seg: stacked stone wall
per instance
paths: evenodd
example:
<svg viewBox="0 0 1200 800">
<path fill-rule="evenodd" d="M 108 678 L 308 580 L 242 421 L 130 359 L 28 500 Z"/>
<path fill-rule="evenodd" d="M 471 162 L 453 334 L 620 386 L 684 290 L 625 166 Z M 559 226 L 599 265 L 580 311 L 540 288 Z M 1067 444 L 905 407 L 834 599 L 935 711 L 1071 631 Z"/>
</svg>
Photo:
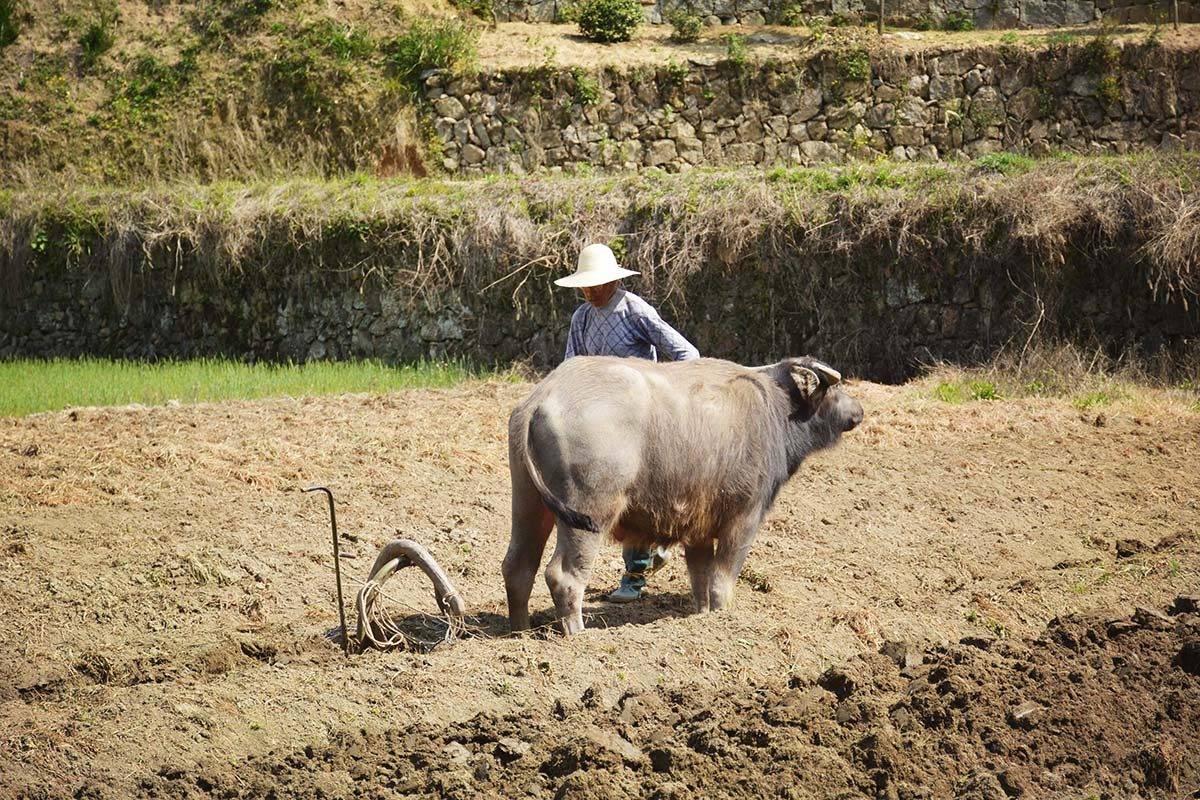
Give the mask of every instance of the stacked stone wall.
<svg viewBox="0 0 1200 800">
<path fill-rule="evenodd" d="M 856 49 L 824 52 L 802 61 L 756 65 L 695 61 L 652 69 L 590 72 L 549 69 L 492 72 L 456 79 L 437 73 L 427 75 L 422 89 L 445 169 L 456 173 L 525 172 L 550 168 L 628 170 L 654 167 L 675 171 L 700 166 L 786 166 L 884 157 L 929 161 L 1006 151 L 1041 156 L 1057 151 L 1118 154 L 1155 147 L 1200 149 L 1200 53 L 1140 44 L 1122 46 L 1098 39 L 1093 43 L 1034 49 L 1007 47 L 875 57 Z"/>
</svg>

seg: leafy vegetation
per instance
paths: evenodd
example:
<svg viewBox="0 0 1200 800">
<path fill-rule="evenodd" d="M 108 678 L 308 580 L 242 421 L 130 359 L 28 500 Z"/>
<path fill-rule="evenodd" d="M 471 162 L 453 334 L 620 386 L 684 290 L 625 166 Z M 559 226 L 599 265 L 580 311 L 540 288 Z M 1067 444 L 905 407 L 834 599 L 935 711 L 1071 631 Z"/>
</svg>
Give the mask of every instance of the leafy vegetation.
<svg viewBox="0 0 1200 800">
<path fill-rule="evenodd" d="M 703 21 L 697 14 L 684 10 L 676 10 L 669 15 L 668 19 L 673 31 L 671 37 L 672 41 L 683 43 L 694 42 L 698 40 L 703 26 Z"/>
<path fill-rule="evenodd" d="M 17 0 L 0 0 L 0 50 L 15 42 L 21 32 L 21 9 L 18 5 Z"/>
<path fill-rule="evenodd" d="M 0 360 L 0 416 L 17 416 L 72 407 L 137 404 L 160 405 L 174 400 L 186 403 L 285 396 L 311 396 L 345 393 L 381 393 L 405 389 L 449 387 L 470 380 L 497 376 L 512 379 L 513 373 L 491 373 L 459 361 L 439 362 L 424 361 L 401 365 L 390 365 L 375 361 L 310 362 L 305 364 L 250 364 L 223 359 L 203 359 L 188 361 L 144 362 L 86 358 L 46 360 Z"/>
<path fill-rule="evenodd" d="M 944 31 L 955 31 L 962 32 L 974 30 L 975 26 L 972 18 L 966 11 L 951 11 L 946 16 L 943 21 L 941 26 Z"/>
<path fill-rule="evenodd" d="M 986 154 L 974 160 L 975 165 L 982 171 L 992 172 L 1004 175 L 1013 175 L 1022 174 L 1031 170 L 1036 166 L 1036 161 L 1032 157 L 1021 154 L 1005 152 Z"/>
<path fill-rule="evenodd" d="M 461 21 L 453 19 L 438 21 L 417 19 L 408 30 L 391 41 L 387 47 L 391 64 L 398 77 L 409 82 L 415 81 L 424 70 L 438 68 L 461 72 L 467 71 L 474 65 L 477 54 L 478 32 Z"/>
<path fill-rule="evenodd" d="M 612 43 L 629 41 L 643 20 L 643 13 L 640 0 L 584 0 L 581 6 L 579 18 L 579 27 L 584 36 L 592 41 L 603 43 Z"/>
<path fill-rule="evenodd" d="M 727 34 L 725 37 L 726 49 L 726 59 L 740 71 L 744 71 L 749 59 L 749 52 L 744 37 L 738 34 Z"/>
<path fill-rule="evenodd" d="M 110 50 L 115 42 L 115 26 L 119 19 L 119 13 L 115 0 L 92 0 L 91 6 L 92 16 L 80 39 L 82 61 L 85 67 L 90 67 L 104 54 Z"/>
</svg>

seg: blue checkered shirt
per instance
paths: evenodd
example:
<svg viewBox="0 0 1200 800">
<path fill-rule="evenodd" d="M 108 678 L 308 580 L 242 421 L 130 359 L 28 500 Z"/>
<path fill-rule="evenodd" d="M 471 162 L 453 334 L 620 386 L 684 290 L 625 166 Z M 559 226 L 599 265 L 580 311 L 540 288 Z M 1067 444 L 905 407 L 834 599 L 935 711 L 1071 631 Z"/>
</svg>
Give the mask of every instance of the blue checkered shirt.
<svg viewBox="0 0 1200 800">
<path fill-rule="evenodd" d="M 573 314 L 566 348 L 565 359 L 578 355 L 633 357 L 655 360 L 661 355 L 672 360 L 688 360 L 700 357 L 697 348 L 662 319 L 653 307 L 637 295 L 618 288 L 606 306 L 598 309 L 589 303 L 582 304 Z"/>
</svg>

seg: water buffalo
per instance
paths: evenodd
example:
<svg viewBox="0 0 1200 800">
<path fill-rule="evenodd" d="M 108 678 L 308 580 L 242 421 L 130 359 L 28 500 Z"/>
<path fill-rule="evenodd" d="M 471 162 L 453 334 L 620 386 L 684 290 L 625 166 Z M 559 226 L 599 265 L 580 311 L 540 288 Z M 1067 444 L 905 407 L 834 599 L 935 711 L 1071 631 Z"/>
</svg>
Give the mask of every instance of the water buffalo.
<svg viewBox="0 0 1200 800">
<path fill-rule="evenodd" d="M 609 357 L 574 357 L 559 366 L 510 414 L 509 455 L 512 490 L 511 540 L 503 565 L 511 629 L 529 628 L 528 598 L 549 534 L 557 519 L 557 545 L 544 574 L 565 634 L 583 630 L 582 602 L 594 558 L 606 533 L 623 542 L 683 545 L 697 612 L 724 608 L 760 524 L 780 489 L 810 453 L 831 446 L 863 420 L 861 404 L 838 389 L 839 372 L 807 356 L 753 369 L 715 358 L 665 363 Z"/>
</svg>

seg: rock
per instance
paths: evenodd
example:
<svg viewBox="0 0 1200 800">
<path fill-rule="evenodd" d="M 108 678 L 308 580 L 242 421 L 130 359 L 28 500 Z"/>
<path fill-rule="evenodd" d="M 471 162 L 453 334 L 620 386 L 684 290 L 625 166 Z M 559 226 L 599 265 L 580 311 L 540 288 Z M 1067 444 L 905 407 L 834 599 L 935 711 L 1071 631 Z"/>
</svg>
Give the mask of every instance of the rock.
<svg viewBox="0 0 1200 800">
<path fill-rule="evenodd" d="M 506 765 L 521 758 L 530 752 L 531 746 L 527 743 L 512 737 L 504 737 L 499 740 L 494 752 L 497 758 L 501 763 Z"/>
<path fill-rule="evenodd" d="M 815 141 L 808 141 L 800 144 L 799 149 L 805 159 L 812 161 L 841 161 L 841 155 L 837 149 L 825 142 Z"/>
<path fill-rule="evenodd" d="M 463 104 L 456 98 L 452 96 L 446 95 L 434 101 L 434 107 L 440 117 L 450 118 L 456 120 L 462 119 L 466 115 L 466 110 Z"/>
<path fill-rule="evenodd" d="M 1013 116 L 1022 120 L 1031 120 L 1041 115 L 1041 104 L 1038 90 L 1029 87 L 1022 89 L 1012 96 L 1008 102 L 1008 112 Z"/>
<path fill-rule="evenodd" d="M 971 69 L 963 78 L 963 82 L 964 88 L 967 94 L 973 94 L 982 86 L 984 82 L 982 74 L 978 69 Z"/>
<path fill-rule="evenodd" d="M 462 147 L 461 154 L 462 160 L 468 164 L 477 164 L 482 162 L 485 157 L 485 151 L 481 148 L 473 144 L 467 144 Z"/>
<path fill-rule="evenodd" d="M 741 15 L 740 24 L 752 26 L 760 26 L 765 25 L 766 21 L 763 15 L 755 10 Z"/>
<path fill-rule="evenodd" d="M 1117 558 L 1128 558 L 1147 550 L 1146 544 L 1139 540 L 1131 538 L 1118 539 L 1116 543 Z"/>
<path fill-rule="evenodd" d="M 1193 675 L 1200 676 L 1200 639 L 1193 639 L 1184 643 L 1175 658 L 1173 663 L 1185 672 Z"/>
<path fill-rule="evenodd" d="M 922 128 L 914 126 L 895 126 L 891 132 L 891 138 L 894 145 L 919 147 L 924 144 L 924 137 Z"/>
<path fill-rule="evenodd" d="M 602 729 L 594 725 L 588 725 L 580 735 L 588 742 L 619 757 L 630 766 L 635 766 L 643 760 L 643 754 L 638 748 L 616 733 Z"/>
<path fill-rule="evenodd" d="M 1013 708 L 1009 709 L 1006 715 L 1006 719 L 1011 726 L 1029 731 L 1037 726 L 1041 720 L 1045 709 L 1039 704 L 1035 702 L 1025 702 Z"/>
<path fill-rule="evenodd" d="M 875 128 L 885 128 L 891 125 L 895 119 L 895 107 L 890 103 L 880 103 L 873 106 L 866 112 L 865 121 L 868 127 Z"/>
<path fill-rule="evenodd" d="M 929 89 L 929 97 L 935 101 L 941 101 L 961 98 L 964 93 L 961 78 L 937 76 L 930 80 Z"/>
<path fill-rule="evenodd" d="M 998 124 L 1004 120 L 1005 112 L 1002 95 L 996 87 L 986 86 L 979 89 L 971 101 L 968 113 L 972 121 L 982 127 Z"/>
<path fill-rule="evenodd" d="M 453 763 L 457 765 L 465 764 L 471 760 L 471 752 L 461 743 L 456 741 L 453 741 L 446 744 L 442 749 L 442 753 Z"/>
</svg>

